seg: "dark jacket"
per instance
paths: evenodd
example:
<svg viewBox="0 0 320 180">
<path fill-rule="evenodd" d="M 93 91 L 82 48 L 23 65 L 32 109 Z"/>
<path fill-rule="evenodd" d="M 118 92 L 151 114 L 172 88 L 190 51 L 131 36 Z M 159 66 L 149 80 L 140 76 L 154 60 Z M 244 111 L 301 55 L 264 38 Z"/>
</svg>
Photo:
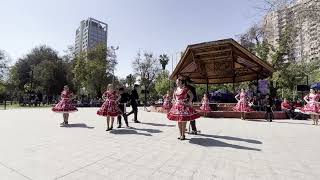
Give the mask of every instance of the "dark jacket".
<svg viewBox="0 0 320 180">
<path fill-rule="evenodd" d="M 193 98 L 192 102 L 197 102 L 198 101 L 196 92 L 196 88 L 190 85 L 186 85 L 186 87 L 190 90 L 194 97 Z M 189 99 L 189 94 L 188 97 Z"/>
<path fill-rule="evenodd" d="M 126 103 L 130 100 L 130 95 L 127 93 L 122 93 L 121 95 L 120 93 L 120 98 L 119 103 L 123 103 L 121 104 Z"/>
<path fill-rule="evenodd" d="M 130 101 L 131 99 L 131 105 L 136 105 L 139 103 L 137 101 L 139 100 L 139 96 L 137 90 L 133 89 L 131 92 Z"/>
</svg>

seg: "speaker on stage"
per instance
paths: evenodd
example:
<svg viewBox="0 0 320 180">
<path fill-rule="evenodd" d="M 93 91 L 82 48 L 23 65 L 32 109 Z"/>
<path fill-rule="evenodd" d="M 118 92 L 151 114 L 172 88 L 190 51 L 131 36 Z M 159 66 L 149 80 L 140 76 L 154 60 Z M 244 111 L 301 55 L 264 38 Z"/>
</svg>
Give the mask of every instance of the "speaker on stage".
<svg viewBox="0 0 320 180">
<path fill-rule="evenodd" d="M 309 91 L 309 89 L 310 89 L 308 85 L 297 85 L 297 91 L 304 92 L 305 91 Z"/>
</svg>

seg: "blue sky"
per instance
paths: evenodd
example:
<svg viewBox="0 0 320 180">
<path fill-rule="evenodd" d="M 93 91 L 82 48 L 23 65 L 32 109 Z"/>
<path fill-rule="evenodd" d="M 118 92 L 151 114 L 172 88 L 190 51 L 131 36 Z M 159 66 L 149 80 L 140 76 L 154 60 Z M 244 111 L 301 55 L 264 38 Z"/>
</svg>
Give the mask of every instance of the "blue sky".
<svg viewBox="0 0 320 180">
<path fill-rule="evenodd" d="M 109 24 L 109 40 L 108 45 L 118 46 L 121 48 L 117 51 L 119 64 L 117 65 L 116 75 L 123 77 L 132 72 L 131 63 L 139 50 L 144 51 L 152 52 L 156 55 L 166 53 L 174 59 L 173 64 L 175 65 L 177 58 L 177 52 L 182 51 L 190 44 L 227 38 L 235 38 L 240 34 L 246 31 L 251 25 L 259 20 L 262 14 L 257 8 L 262 0 L 49 0 L 1 0 L 0 22 L 0 49 L 4 50 L 12 57 L 13 62 L 18 58 L 23 56 L 29 52 L 33 47 L 45 44 L 58 51 L 61 56 L 69 45 L 74 45 L 75 31 L 81 20 L 91 17 L 105 22 Z M 171 62 L 169 68 L 171 71 Z"/>
</svg>

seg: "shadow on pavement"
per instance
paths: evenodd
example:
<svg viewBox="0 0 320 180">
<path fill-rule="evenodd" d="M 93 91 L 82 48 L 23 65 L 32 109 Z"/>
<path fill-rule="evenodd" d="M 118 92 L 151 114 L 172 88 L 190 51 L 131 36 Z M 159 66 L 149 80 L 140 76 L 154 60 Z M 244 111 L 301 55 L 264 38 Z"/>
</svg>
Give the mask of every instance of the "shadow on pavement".
<svg viewBox="0 0 320 180">
<path fill-rule="evenodd" d="M 202 134 L 198 134 L 198 136 L 208 137 L 215 138 L 223 139 L 227 140 L 240 141 L 249 143 L 258 144 L 262 144 L 262 142 L 257 140 L 247 139 L 240 138 L 236 137 L 226 136 L 212 135 Z"/>
<path fill-rule="evenodd" d="M 144 131 L 150 133 L 159 133 L 163 132 L 163 131 L 156 129 L 144 129 L 132 127 L 131 129 L 140 131 Z"/>
<path fill-rule="evenodd" d="M 175 125 L 159 124 L 157 123 L 140 123 L 142 124 L 154 126 L 163 127 L 175 127 Z"/>
<path fill-rule="evenodd" d="M 60 126 L 60 127 L 71 128 L 82 128 L 93 129 L 94 127 L 87 126 L 86 124 L 82 123 L 77 123 L 75 124 L 61 125 Z"/>
<path fill-rule="evenodd" d="M 272 122 L 274 123 L 278 123 L 291 124 L 297 124 L 310 125 L 315 126 L 313 125 L 308 123 L 304 123 L 298 122 L 300 123 L 288 122 L 274 121 Z M 300 121 L 301 121 L 301 120 L 300 119 Z"/>
<path fill-rule="evenodd" d="M 138 135 L 149 136 L 153 136 L 150 134 L 146 133 L 142 133 L 135 131 L 137 130 L 127 129 L 118 129 L 116 130 L 111 130 L 110 133 L 115 134 L 125 135 L 129 134 Z"/>
<path fill-rule="evenodd" d="M 261 149 L 253 148 L 237 145 L 235 145 L 227 143 L 213 139 L 209 138 L 193 138 L 188 141 L 192 144 L 194 144 L 206 147 L 227 147 L 237 149 L 248 150 L 257 151 L 261 151 Z"/>
</svg>

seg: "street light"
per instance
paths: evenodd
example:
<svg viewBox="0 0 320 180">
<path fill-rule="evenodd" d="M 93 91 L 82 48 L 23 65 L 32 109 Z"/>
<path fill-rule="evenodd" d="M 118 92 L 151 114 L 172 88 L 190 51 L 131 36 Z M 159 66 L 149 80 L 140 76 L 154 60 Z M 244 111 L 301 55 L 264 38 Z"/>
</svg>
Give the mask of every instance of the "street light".
<svg viewBox="0 0 320 180">
<path fill-rule="evenodd" d="M 111 54 L 111 58 L 110 62 L 112 63 L 111 66 L 112 64 L 112 69 L 113 81 L 113 85 L 115 80 L 115 75 L 114 71 L 115 67 L 116 54 L 115 51 L 119 49 L 119 46 L 113 47 L 115 46 L 111 46 L 112 53 Z"/>
</svg>

